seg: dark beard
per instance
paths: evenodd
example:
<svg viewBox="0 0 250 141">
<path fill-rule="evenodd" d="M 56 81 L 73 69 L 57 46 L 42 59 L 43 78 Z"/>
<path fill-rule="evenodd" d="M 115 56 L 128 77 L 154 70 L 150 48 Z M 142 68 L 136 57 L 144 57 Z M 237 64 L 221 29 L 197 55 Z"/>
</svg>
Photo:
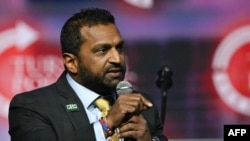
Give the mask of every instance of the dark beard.
<svg viewBox="0 0 250 141">
<path fill-rule="evenodd" d="M 99 94 L 105 96 L 105 95 L 109 95 L 116 89 L 116 85 L 118 84 L 113 84 L 109 82 L 106 82 L 104 76 L 100 76 L 93 74 L 90 70 L 80 63 L 81 65 L 79 67 L 80 72 L 79 75 L 79 83 L 89 89 Z M 124 72 L 125 74 L 125 69 L 121 66 L 120 66 Z M 120 79 L 123 80 L 124 77 Z M 116 67 L 114 66 L 109 66 L 112 67 Z M 104 72 L 105 74 L 105 69 Z"/>
</svg>

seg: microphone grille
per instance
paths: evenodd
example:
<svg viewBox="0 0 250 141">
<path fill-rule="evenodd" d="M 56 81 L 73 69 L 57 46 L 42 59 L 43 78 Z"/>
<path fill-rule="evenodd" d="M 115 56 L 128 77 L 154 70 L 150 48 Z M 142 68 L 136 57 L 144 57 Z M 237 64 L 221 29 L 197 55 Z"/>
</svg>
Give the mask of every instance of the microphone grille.
<svg viewBox="0 0 250 141">
<path fill-rule="evenodd" d="M 117 94 L 119 95 L 124 94 L 128 94 L 133 92 L 133 89 L 132 84 L 127 81 L 122 81 L 118 83 L 116 89 Z"/>
</svg>

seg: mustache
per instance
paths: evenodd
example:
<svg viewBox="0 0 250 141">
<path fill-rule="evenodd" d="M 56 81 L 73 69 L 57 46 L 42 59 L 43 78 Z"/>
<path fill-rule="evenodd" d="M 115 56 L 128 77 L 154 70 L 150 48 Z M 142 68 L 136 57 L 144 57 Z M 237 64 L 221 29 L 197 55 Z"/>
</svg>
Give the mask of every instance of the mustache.
<svg viewBox="0 0 250 141">
<path fill-rule="evenodd" d="M 107 66 L 104 71 L 105 73 L 112 72 L 125 72 L 126 71 L 126 67 L 123 66 L 119 64 L 114 65 L 116 64 L 112 64 L 112 65 Z"/>
</svg>

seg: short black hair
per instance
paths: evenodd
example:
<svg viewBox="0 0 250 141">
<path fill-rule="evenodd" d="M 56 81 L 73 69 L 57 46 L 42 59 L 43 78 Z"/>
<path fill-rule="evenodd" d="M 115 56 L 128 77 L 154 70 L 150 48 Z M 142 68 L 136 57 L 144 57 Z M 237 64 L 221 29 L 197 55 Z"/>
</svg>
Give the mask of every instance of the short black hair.
<svg viewBox="0 0 250 141">
<path fill-rule="evenodd" d="M 62 53 L 68 52 L 78 56 L 80 48 L 80 47 L 84 42 L 84 38 L 81 34 L 80 32 L 80 28 L 84 26 L 88 26 L 90 27 L 94 25 L 101 24 L 105 24 L 103 25 L 110 24 L 115 24 L 115 19 L 114 17 L 108 10 L 99 8 L 84 8 L 86 9 L 81 9 L 80 12 L 76 13 L 66 21 L 62 28 L 60 38 L 61 47 Z"/>
</svg>

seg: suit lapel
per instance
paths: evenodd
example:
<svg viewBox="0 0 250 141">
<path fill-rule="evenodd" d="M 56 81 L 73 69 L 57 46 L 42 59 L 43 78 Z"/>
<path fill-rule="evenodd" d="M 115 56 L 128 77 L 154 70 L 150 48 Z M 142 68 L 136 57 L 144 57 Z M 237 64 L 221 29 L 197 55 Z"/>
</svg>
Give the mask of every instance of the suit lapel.
<svg viewBox="0 0 250 141">
<path fill-rule="evenodd" d="M 70 121 L 77 132 L 81 132 L 78 134 L 81 134 L 79 138 L 83 141 L 85 140 L 88 141 L 96 140 L 95 137 L 93 125 L 91 125 L 89 121 L 85 110 L 82 103 L 68 83 L 66 79 L 66 73 L 64 72 L 60 77 L 56 84 L 57 86 L 57 88 L 60 94 L 61 99 L 61 103 L 65 110 L 66 115 L 69 117 Z"/>
</svg>

